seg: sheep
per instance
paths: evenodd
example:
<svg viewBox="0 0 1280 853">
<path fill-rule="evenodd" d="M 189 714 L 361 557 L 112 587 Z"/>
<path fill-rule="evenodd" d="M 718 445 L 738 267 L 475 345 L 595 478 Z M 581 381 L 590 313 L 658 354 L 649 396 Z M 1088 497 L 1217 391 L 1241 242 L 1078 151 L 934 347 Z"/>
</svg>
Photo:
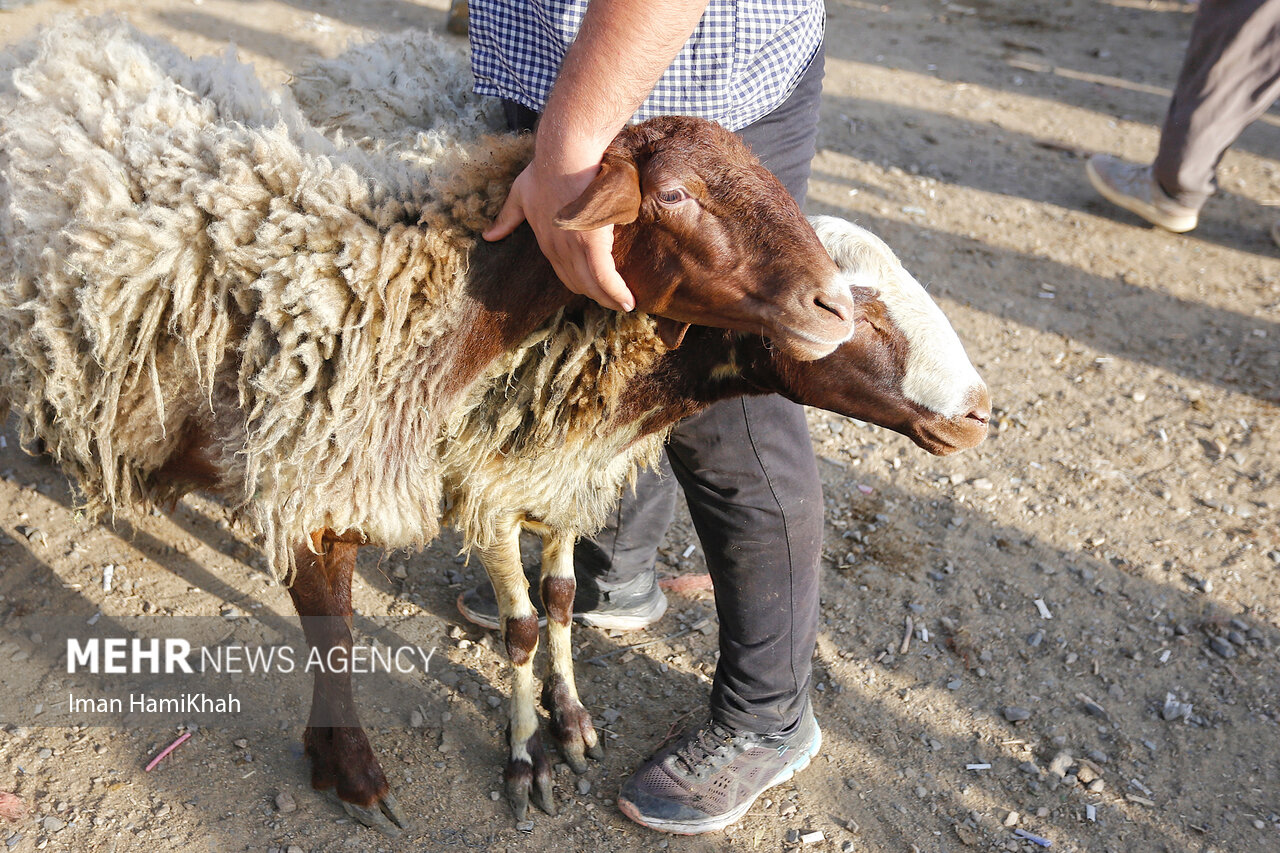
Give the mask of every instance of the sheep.
<svg viewBox="0 0 1280 853">
<path fill-rule="evenodd" d="M 0 302 L 5 344 L 0 360 L 0 402 L 17 412 L 25 444 L 39 439 L 78 485 L 89 510 L 126 514 L 198 488 L 220 496 L 260 534 L 273 569 L 286 580 L 309 643 L 325 651 L 350 648 L 350 581 L 358 546 L 420 546 L 448 522 L 478 552 L 498 591 L 512 673 L 507 796 L 521 818 L 530 800 L 552 812 L 548 762 L 538 740 L 532 662 L 539 635 L 515 545 L 522 527 L 542 534 L 551 670 L 543 691 L 554 735 L 575 770 L 600 744 L 574 687 L 569 641 L 573 541 L 599 524 L 637 464 L 653 458 L 672 423 L 721 396 L 777 392 L 897 429 L 935 453 L 970 447 L 985 435 L 987 393 L 942 316 L 881 243 L 846 223 L 818 222 L 839 267 L 784 193 L 730 135 L 696 119 L 658 119 L 622 132 L 585 197 L 563 213 L 566 228 L 617 223 L 615 256 L 643 311 L 608 312 L 559 287 L 527 228 L 496 245 L 478 239 L 529 152 L 528 140 L 436 131 L 428 151 L 318 129 L 289 93 L 267 93 L 232 59 L 194 61 L 116 21 L 63 24 L 43 36 L 0 99 Z M 317 671 L 305 742 L 315 788 L 333 788 L 350 814 L 391 834 L 406 824 L 357 718 L 348 675 Z M 651 192 L 658 177 L 683 179 L 698 201 L 697 209 L 668 210 Z M 729 198 L 734 219 L 714 215 Z M 700 228 L 679 228 L 691 210 Z"/>
<path fill-rule="evenodd" d="M 40 438 L 80 485 L 90 514 L 117 513 L 165 498 L 151 482 L 205 411 L 221 413 L 216 434 L 237 437 L 220 489 L 240 496 L 233 505 L 263 537 L 273 569 L 286 578 L 292 569 L 292 546 L 318 528 L 355 529 L 390 547 L 419 547 L 437 533 L 441 489 L 434 435 L 442 419 L 481 366 L 532 331 L 573 296 L 562 288 L 545 288 L 519 310 L 503 310 L 502 286 L 473 287 L 467 271 L 486 262 L 549 281 L 528 229 L 493 247 L 479 239 L 531 151 L 528 137 L 491 136 L 450 148 L 428 166 L 327 138 L 306 120 L 286 92 L 267 93 L 234 58 L 188 60 L 171 47 L 108 19 L 65 23 L 42 36 L 37 57 L 14 73 L 0 144 L 6 155 L 0 264 L 8 402 L 21 413 L 24 439 Z M 815 358 L 832 350 L 850 331 L 849 297 L 836 286 L 835 268 L 794 207 L 780 213 L 761 207 L 739 222 L 707 216 L 704 239 L 741 242 L 732 229 L 802 234 L 809 251 L 760 258 L 754 267 L 726 258 L 719 269 L 686 262 L 656 216 L 618 228 L 617 262 L 637 292 L 639 308 L 671 317 L 658 331 L 695 321 L 765 333 L 782 346 Z M 680 145 L 682 154 L 711 165 L 717 191 L 762 195 L 774 189 L 740 144 L 721 159 L 732 138 L 708 125 L 673 120 L 635 132 L 616 150 L 567 226 L 584 227 L 603 217 L 637 217 L 640 198 L 627 197 L 617 209 L 589 209 L 585 203 L 637 183 L 636 155 L 654 160 L 644 146 Z M 365 465 L 350 464 L 354 447 L 372 448 Z M 398 417 L 377 422 L 374 414 L 389 407 Z"/>
</svg>

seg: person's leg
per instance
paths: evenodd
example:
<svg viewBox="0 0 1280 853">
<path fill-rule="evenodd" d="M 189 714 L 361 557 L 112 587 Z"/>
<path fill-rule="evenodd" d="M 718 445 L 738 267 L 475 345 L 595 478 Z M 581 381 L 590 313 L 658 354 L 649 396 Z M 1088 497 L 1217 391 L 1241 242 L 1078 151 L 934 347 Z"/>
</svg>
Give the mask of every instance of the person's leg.
<svg viewBox="0 0 1280 853">
<path fill-rule="evenodd" d="M 808 697 L 817 622 L 823 511 L 821 487 L 802 407 L 775 395 L 725 400 L 676 426 L 667 453 L 686 498 L 712 575 L 720 626 L 720 658 L 712 688 L 710 720 L 652 756 L 623 785 L 617 801 L 621 810 L 640 824 L 668 832 L 699 833 L 717 830 L 739 819 L 764 790 L 783 782 L 807 766 L 822 744 Z M 816 141 L 822 66 L 821 51 L 796 91 L 783 105 L 741 134 L 762 161 L 802 203 Z"/>
<path fill-rule="evenodd" d="M 818 612 L 818 588 L 823 516 L 821 486 L 802 408 L 780 396 L 729 399 L 684 422 L 673 436 L 669 450 L 676 476 L 683 487 L 713 581 L 720 627 L 720 655 L 711 696 L 712 718 L 735 731 L 769 734 L 795 729 L 807 703 Z"/>
<path fill-rule="evenodd" d="M 1280 95 L 1280 0 L 1201 0 L 1193 24 L 1184 62 L 1166 116 L 1153 169 L 1156 182 L 1177 203 L 1198 210 L 1216 189 L 1215 170 L 1225 152 L 1251 122 L 1259 118 Z"/>
<path fill-rule="evenodd" d="M 806 703 L 817 624 L 823 510 L 821 487 L 802 407 L 776 395 L 724 401 L 677 426 L 668 451 L 691 510 L 712 576 L 720 625 L 720 658 L 712 693 L 712 716 L 732 728 L 763 734 L 795 729 Z M 824 57 L 821 49 L 795 91 L 775 110 L 739 133 L 755 154 L 802 206 L 816 146 Z"/>
</svg>

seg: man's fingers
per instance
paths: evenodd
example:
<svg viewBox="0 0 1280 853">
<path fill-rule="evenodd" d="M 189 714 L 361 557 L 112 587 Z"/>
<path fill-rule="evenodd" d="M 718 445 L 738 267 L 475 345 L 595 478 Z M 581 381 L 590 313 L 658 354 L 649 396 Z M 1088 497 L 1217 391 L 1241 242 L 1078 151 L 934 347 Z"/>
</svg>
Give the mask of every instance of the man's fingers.
<svg viewBox="0 0 1280 853">
<path fill-rule="evenodd" d="M 611 257 L 607 267 L 597 267 L 593 270 L 592 280 L 598 294 L 591 296 L 600 304 L 622 311 L 632 311 L 635 306 L 634 298 L 624 281 L 613 266 Z"/>
<path fill-rule="evenodd" d="M 595 231 L 571 233 L 571 238 L 575 243 L 574 281 L 565 283 L 570 289 L 587 296 L 603 306 L 614 310 L 629 311 L 635 308 L 635 299 L 616 270 L 612 256 L 612 230 L 607 228 Z"/>
</svg>

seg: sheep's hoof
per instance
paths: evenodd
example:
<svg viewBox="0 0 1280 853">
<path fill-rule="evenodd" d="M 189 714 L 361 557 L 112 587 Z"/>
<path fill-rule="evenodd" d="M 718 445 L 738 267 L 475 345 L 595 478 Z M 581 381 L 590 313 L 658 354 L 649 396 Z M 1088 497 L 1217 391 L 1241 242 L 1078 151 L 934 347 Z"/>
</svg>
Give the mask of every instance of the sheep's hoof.
<svg viewBox="0 0 1280 853">
<path fill-rule="evenodd" d="M 378 830 L 389 837 L 398 837 L 409 825 L 399 807 L 396 799 L 392 793 L 388 792 L 368 807 L 363 807 L 344 801 L 340 801 L 347 814 L 365 826 Z"/>
<path fill-rule="evenodd" d="M 551 730 L 563 757 L 575 773 L 582 774 L 588 770 L 586 758 L 601 760 L 603 756 L 602 744 L 595 730 L 589 713 L 579 701 L 570 694 L 562 679 L 557 676 L 545 683 L 541 701 L 551 716 Z"/>
<path fill-rule="evenodd" d="M 504 771 L 506 793 L 517 822 L 525 822 L 530 801 L 549 815 L 555 816 L 556 810 L 552 788 L 552 777 L 551 768 L 541 744 L 539 736 L 535 733 L 525 744 L 526 757 L 510 757 Z"/>
</svg>

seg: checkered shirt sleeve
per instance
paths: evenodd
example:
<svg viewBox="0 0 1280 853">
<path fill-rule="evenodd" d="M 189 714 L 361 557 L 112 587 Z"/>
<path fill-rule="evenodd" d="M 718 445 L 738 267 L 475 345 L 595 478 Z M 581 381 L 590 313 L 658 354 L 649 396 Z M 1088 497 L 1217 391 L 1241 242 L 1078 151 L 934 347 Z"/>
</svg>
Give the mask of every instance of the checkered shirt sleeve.
<svg viewBox="0 0 1280 853">
<path fill-rule="evenodd" d="M 822 0 L 711 0 L 698 26 L 631 121 L 635 122 L 663 114 L 695 115 L 718 122 L 731 130 L 738 130 L 766 115 L 787 98 L 815 55 L 823 36 L 825 11 Z M 477 92 L 509 99 L 540 112 L 553 84 L 568 46 L 572 43 L 586 9 L 587 0 L 469 0 L 473 69 Z"/>
</svg>

